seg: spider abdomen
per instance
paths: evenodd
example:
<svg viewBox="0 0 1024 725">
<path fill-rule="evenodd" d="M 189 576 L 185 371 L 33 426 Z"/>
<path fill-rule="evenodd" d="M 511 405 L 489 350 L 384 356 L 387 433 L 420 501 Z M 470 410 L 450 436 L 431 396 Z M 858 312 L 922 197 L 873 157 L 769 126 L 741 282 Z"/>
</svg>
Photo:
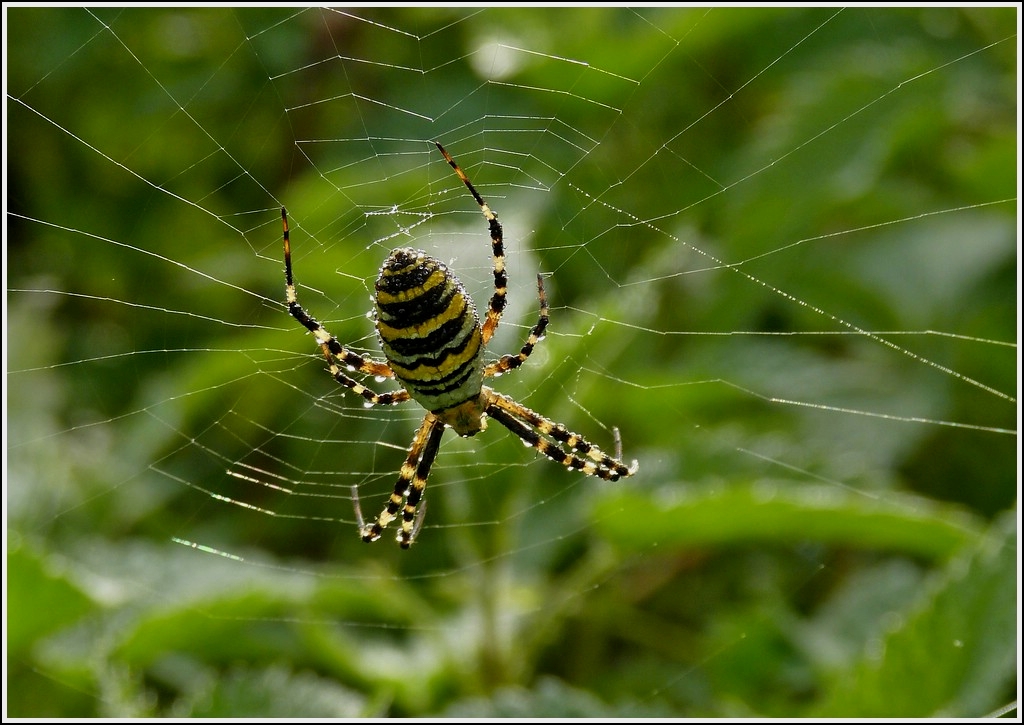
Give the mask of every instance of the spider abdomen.
<svg viewBox="0 0 1024 725">
<path fill-rule="evenodd" d="M 396 377 L 412 398 L 429 411 L 437 413 L 480 398 L 483 382 L 482 330 L 474 303 L 459 280 L 444 264 L 422 251 L 409 248 L 400 248 L 391 252 L 382 267 L 375 284 L 376 327 L 383 351 Z"/>
</svg>

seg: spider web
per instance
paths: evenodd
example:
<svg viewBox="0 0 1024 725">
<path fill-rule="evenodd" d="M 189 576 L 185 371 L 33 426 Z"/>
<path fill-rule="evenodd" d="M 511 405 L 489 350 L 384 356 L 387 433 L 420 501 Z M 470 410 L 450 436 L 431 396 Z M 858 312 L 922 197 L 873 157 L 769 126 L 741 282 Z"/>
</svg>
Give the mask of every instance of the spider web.
<svg viewBox="0 0 1024 725">
<path fill-rule="evenodd" d="M 617 591 L 645 600 L 650 614 L 700 627 L 703 586 L 780 589 L 782 599 L 812 609 L 839 601 L 820 592 L 855 588 L 844 576 L 844 552 L 864 547 L 851 526 L 879 546 L 869 570 L 906 602 L 930 568 L 1017 501 L 1017 315 L 1010 297 L 1017 268 L 1013 60 L 1018 42 L 1010 10 L 597 10 L 13 9 L 8 12 L 7 141 L 7 540 L 63 563 L 78 588 L 115 610 L 155 608 L 191 633 L 214 627 L 213 639 L 236 658 L 253 662 L 272 647 L 253 643 L 296 625 L 352 640 L 359 666 L 384 679 L 463 658 L 504 669 L 483 688 L 514 679 L 517 640 L 551 608 L 575 623 Z M 377 268 L 393 246 L 418 246 L 451 266 L 481 306 L 492 289 L 488 231 L 475 203 L 431 143 L 442 141 L 504 223 L 510 302 L 488 358 L 517 350 L 536 318 L 535 273 L 543 272 L 552 307 L 549 334 L 524 367 L 493 386 L 610 451 L 619 430 L 626 459 L 641 463 L 635 478 L 614 484 L 563 471 L 495 425 L 471 440 L 447 434 L 427 485 L 428 512 L 416 547 L 401 553 L 387 535 L 371 548 L 357 540 L 352 489 L 371 516 L 389 492 L 422 413 L 415 405 L 371 409 L 331 381 L 316 345 L 284 310 L 279 207 L 288 206 L 299 301 L 347 346 L 379 357 L 368 309 Z M 725 687 L 739 707 L 695 694 L 761 645 L 747 620 L 724 618 L 691 656 L 674 656 L 639 624 L 622 637 L 634 664 L 619 674 L 649 714 L 772 714 L 792 711 Z M 76 690 L 66 644 L 96 637 L 72 626 L 31 662 L 45 676 Z M 578 683 L 553 653 L 574 643 L 547 630 L 531 643 L 533 674 Z M 138 618 L 127 648 L 158 635 L 157 615 Z M 145 675 L 167 684 L 171 643 L 151 645 L 158 672 Z M 753 583 L 770 551 L 779 572 Z M 399 711 L 414 699 L 396 683 Z M 933 522 L 915 538 L 911 519 Z"/>
</svg>

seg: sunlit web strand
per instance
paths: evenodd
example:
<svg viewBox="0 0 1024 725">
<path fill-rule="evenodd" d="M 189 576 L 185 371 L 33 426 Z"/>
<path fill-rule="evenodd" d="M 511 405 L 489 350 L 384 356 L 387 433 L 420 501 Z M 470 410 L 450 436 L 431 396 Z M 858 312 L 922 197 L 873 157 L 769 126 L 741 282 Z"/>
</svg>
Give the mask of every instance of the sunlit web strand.
<svg viewBox="0 0 1024 725">
<path fill-rule="evenodd" d="M 615 382 L 645 391 L 674 388 L 684 385 L 720 384 L 728 386 L 766 402 L 818 409 L 825 411 L 845 413 L 883 419 L 898 422 L 907 422 L 949 427 L 1016 436 L 1018 431 L 1013 429 L 914 416 L 902 416 L 891 414 L 795 400 L 766 395 L 724 379 L 719 378 L 673 383 L 646 385 L 604 375 Z M 582 367 L 582 370 L 598 375 L 603 375 L 600 371 Z"/>
<path fill-rule="evenodd" d="M 230 283 L 170 258 L 149 250 L 93 233 L 78 229 L 8 211 L 8 216 L 39 224 L 74 234 L 80 235 L 149 256 L 187 271 L 215 283 L 245 294 L 265 302 L 271 302 L 268 298 L 261 294 L 249 290 L 241 286 Z M 225 223 L 216 216 L 210 215 Z M 193 206 L 198 206 L 189 202 Z"/>
<path fill-rule="evenodd" d="M 806 308 L 846 328 L 875 341 L 952 377 L 1009 402 L 1016 403 L 1016 397 L 994 388 L 939 363 L 924 357 L 880 336 L 843 319 L 789 293 L 737 267 L 727 263 L 704 250 L 684 242 L 676 236 L 633 214 L 587 194 L 595 202 L 616 213 L 633 220 L 637 225 L 644 226 L 656 233 L 664 235 L 676 243 L 683 244 L 723 268 L 738 274 L 793 303 Z M 586 194 L 583 190 L 577 189 L 581 193 Z"/>
<path fill-rule="evenodd" d="M 143 304 L 114 298 L 52 289 L 8 288 L 8 292 L 48 294 L 112 303 L 133 308 L 189 317 L 232 327 L 278 331 L 283 331 L 284 327 L 270 326 L 248 323 L 237 323 L 188 311 Z M 243 289 L 238 287 L 234 289 Z"/>
<path fill-rule="evenodd" d="M 659 329 L 601 316 L 594 316 L 597 323 L 603 323 L 635 331 L 667 337 L 684 336 L 707 337 L 826 337 L 863 336 L 863 333 L 853 330 L 810 330 L 790 331 L 768 330 L 737 330 L 717 331 L 713 330 L 697 331 Z M 871 330 L 869 334 L 883 336 L 931 336 L 1017 349 L 1017 342 L 991 339 L 939 330 L 925 329 L 927 330 Z M 568 306 L 564 308 L 583 316 L 592 315 L 588 310 Z M 585 334 L 559 333 L 567 337 L 581 337 Z M 624 287 L 635 283 L 624 283 Z"/>
<path fill-rule="evenodd" d="M 115 40 L 119 43 L 138 65 L 173 103 L 184 116 L 204 135 L 249 179 L 269 196 L 274 197 L 258 180 L 254 178 L 244 165 L 238 162 L 225 147 L 214 139 L 210 134 L 155 76 L 115 32 L 105 23 L 90 11 L 86 9 L 93 18 L 108 31 Z M 161 187 L 147 181 L 145 182 L 167 193 L 172 193 Z M 203 208 L 191 202 L 186 202 L 197 208 Z M 176 198 L 187 201 L 176 195 L 171 194 Z M 212 215 L 212 212 L 202 209 L 207 213 Z M 129 171 L 125 166 L 117 164 Z"/>
<path fill-rule="evenodd" d="M 666 218 L 678 217 L 692 208 L 758 175 L 844 124 L 874 105 L 903 88 L 906 85 L 987 50 L 1011 39 L 1016 36 L 1009 36 L 903 80 L 880 95 L 794 147 L 785 153 L 772 159 L 769 163 L 728 184 L 724 184 L 713 179 L 669 148 L 671 143 L 712 113 L 729 101 L 739 92 L 839 14 L 838 12 L 821 25 L 795 44 L 781 56 L 749 79 L 703 115 L 676 134 L 638 164 L 635 170 L 611 186 L 618 186 L 640 171 L 654 158 L 664 150 L 717 184 L 720 188 L 704 197 L 680 208 L 659 216 L 653 217 L 648 221 L 654 222 Z"/>
</svg>

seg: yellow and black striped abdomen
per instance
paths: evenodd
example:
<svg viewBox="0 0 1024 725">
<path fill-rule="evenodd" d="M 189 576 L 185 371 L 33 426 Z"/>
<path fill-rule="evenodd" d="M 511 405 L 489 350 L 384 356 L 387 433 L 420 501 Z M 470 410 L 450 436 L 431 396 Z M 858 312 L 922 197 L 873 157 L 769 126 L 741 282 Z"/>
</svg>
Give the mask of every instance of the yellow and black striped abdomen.
<svg viewBox="0 0 1024 725">
<path fill-rule="evenodd" d="M 375 284 L 376 325 L 383 351 L 397 379 L 416 401 L 429 411 L 437 412 L 449 409 L 480 397 L 483 380 L 482 331 L 475 305 L 459 280 L 440 262 L 421 251 L 409 248 L 400 248 L 391 252 L 382 267 Z"/>
</svg>

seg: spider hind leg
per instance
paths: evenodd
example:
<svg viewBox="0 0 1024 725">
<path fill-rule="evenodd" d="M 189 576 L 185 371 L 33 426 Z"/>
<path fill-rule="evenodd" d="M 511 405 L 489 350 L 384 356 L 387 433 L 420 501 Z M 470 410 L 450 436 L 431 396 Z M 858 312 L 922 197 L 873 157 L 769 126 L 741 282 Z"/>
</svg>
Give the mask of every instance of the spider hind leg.
<svg viewBox="0 0 1024 725">
<path fill-rule="evenodd" d="M 589 475 L 612 481 L 631 476 L 638 470 L 638 462 L 634 460 L 628 466 L 617 456 L 613 458 L 578 435 L 569 431 L 564 425 L 551 421 L 512 399 L 487 389 L 491 400 L 486 411 L 488 416 L 493 418 L 529 445 L 550 459 L 562 464 L 571 470 L 578 470 Z M 548 439 L 548 437 L 568 448 L 568 452 Z"/>
<path fill-rule="evenodd" d="M 376 519 L 368 522 L 363 517 L 357 490 L 353 487 L 353 502 L 359 535 L 364 542 L 370 543 L 379 539 L 387 526 L 401 514 L 402 522 L 396 537 L 402 549 L 409 549 L 421 529 L 426 504 L 422 496 L 431 467 L 437 454 L 445 426 L 435 415 L 428 413 L 414 438 L 406 459 L 402 466 L 393 491 L 387 500 L 383 509 Z"/>
</svg>

